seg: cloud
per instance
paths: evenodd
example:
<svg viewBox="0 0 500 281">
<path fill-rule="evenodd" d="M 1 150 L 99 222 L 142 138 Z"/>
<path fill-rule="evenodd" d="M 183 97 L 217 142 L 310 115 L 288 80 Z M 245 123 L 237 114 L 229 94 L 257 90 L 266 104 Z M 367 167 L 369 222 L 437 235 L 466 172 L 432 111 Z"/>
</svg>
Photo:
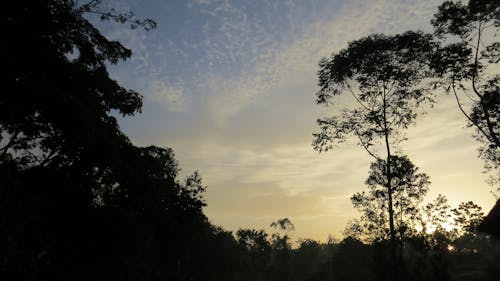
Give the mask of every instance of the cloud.
<svg viewBox="0 0 500 281">
<path fill-rule="evenodd" d="M 361 148 L 350 142 L 329 153 L 318 154 L 311 147 L 312 132 L 316 130 L 314 120 L 338 109 L 340 104 L 325 109 L 314 104 L 317 64 L 320 59 L 346 46 L 347 42 L 374 32 L 395 33 L 411 29 L 429 29 L 431 16 L 440 1 L 397 1 L 393 0 L 371 1 L 311 1 L 236 2 L 232 1 L 191 1 L 190 11 L 177 10 L 165 15 L 176 19 L 164 32 L 142 34 L 126 30 L 116 38 L 123 37 L 137 56 L 128 66 L 134 66 L 133 74 L 128 73 L 129 68 L 115 70 L 116 77 L 144 93 L 148 107 L 136 123 L 123 122 L 123 127 L 130 130 L 140 128 L 142 133 L 133 136 L 135 142 L 173 147 L 186 174 L 198 168 L 208 186 L 206 212 L 213 222 L 234 230 L 246 226 L 265 227 L 278 217 L 289 216 L 296 224 L 297 234 L 325 240 L 328 233 L 340 234 L 347 219 L 359 215 L 352 209 L 349 198 L 353 193 L 362 189 L 371 159 Z M 430 188 L 450 194 L 451 190 L 463 192 L 473 183 L 477 189 L 488 189 L 481 181 L 481 163 L 475 160 L 474 142 L 464 128 L 465 122 L 456 109 L 453 101 L 444 97 L 428 115 L 417 120 L 417 126 L 408 132 L 409 140 L 400 147 L 425 172 L 430 174 L 435 185 Z M 321 230 L 327 224 L 331 229 Z"/>
<path fill-rule="evenodd" d="M 197 4 L 206 5 L 208 5 L 216 2 L 218 0 L 191 0 L 190 2 Z"/>
<path fill-rule="evenodd" d="M 294 198 L 304 198 L 304 202 L 318 207 L 300 211 L 305 214 L 301 219 L 302 225 L 308 225 L 308 221 L 326 221 L 313 218 L 328 218 L 340 223 L 359 215 L 350 208 L 349 197 L 356 191 L 363 189 L 363 181 L 366 176 L 370 159 L 359 147 L 343 146 L 340 150 L 318 156 L 310 146 L 310 135 L 314 128 L 313 116 L 319 117 L 318 110 L 313 110 L 314 105 L 305 103 L 298 95 L 308 95 L 312 101 L 315 90 L 317 63 L 320 58 L 340 49 L 349 41 L 374 32 L 396 33 L 415 28 L 425 29 L 439 1 L 417 2 L 376 1 L 372 2 L 354 1 L 342 6 L 334 18 L 311 22 L 302 34 L 294 34 L 269 50 L 265 59 L 256 59 L 254 65 L 241 76 L 212 76 L 209 83 L 215 97 L 210 104 L 209 114 L 221 125 L 222 135 L 229 134 L 225 130 L 231 130 L 235 136 L 230 138 L 222 137 L 216 141 L 217 145 L 224 148 L 232 161 L 230 166 L 225 166 L 217 172 L 217 161 L 211 163 L 207 174 L 219 176 L 208 179 L 216 185 L 227 182 L 248 187 L 266 183 L 270 179 L 274 179 L 277 187 L 271 201 L 256 199 L 247 203 L 259 209 L 259 215 L 266 219 L 278 215 L 277 209 L 298 216 L 293 210 Z M 436 185 L 435 189 L 449 193 L 452 187 L 464 189 L 472 183 L 487 189 L 481 181 L 480 169 L 471 169 L 475 161 L 463 161 L 475 156 L 472 148 L 475 144 L 468 136 L 468 131 L 463 129 L 463 118 L 458 116 L 454 103 L 445 98 L 439 100 L 438 105 L 426 116 L 417 120 L 417 126 L 409 132 L 410 142 L 402 145 L 403 152 L 408 153 L 422 171 L 429 173 Z M 303 136 L 285 148 L 290 142 L 287 132 L 293 131 L 294 127 L 283 129 L 284 119 L 290 119 L 297 114 L 306 114 L 310 126 L 299 124 L 294 131 Z M 210 199 L 213 206 L 206 210 L 214 220 L 229 221 L 224 213 L 231 213 L 230 209 L 211 213 L 224 203 Z M 241 126 L 247 111 L 258 112 L 258 108 L 267 108 L 270 113 L 269 119 L 264 119 L 265 113 L 248 116 L 251 120 L 258 120 L 255 126 Z M 230 208 L 237 211 L 240 220 L 249 219 L 257 210 L 239 209 L 236 204 Z M 243 193 L 235 192 L 228 200 L 239 202 L 239 198 L 247 198 Z M 264 140 L 268 140 L 277 135 L 279 140 L 266 146 Z M 244 156 L 240 155 L 242 146 L 249 149 Z M 275 126 L 275 131 L 261 130 L 268 126 Z M 452 173 L 456 175 L 446 179 L 441 176 Z M 342 231 L 342 226 L 335 226 L 335 233 Z M 257 145 L 248 147 L 246 140 Z M 267 102 L 273 105 L 268 107 L 261 106 Z M 465 170 L 469 180 L 464 180 Z M 462 181 L 452 185 L 458 178 Z M 205 151 L 212 151 L 208 145 Z M 408 17 L 410 13 L 417 17 Z M 214 154 L 212 160 L 218 159 Z M 221 189 L 227 191 L 229 187 Z"/>
<path fill-rule="evenodd" d="M 373 32 L 382 32 L 393 33 L 405 31 L 406 29 L 422 27 L 422 15 L 434 8 L 436 1 L 422 3 L 413 1 L 402 4 L 397 1 L 353 1 L 328 7 L 333 13 L 331 19 L 321 14 L 307 22 L 303 22 L 304 26 L 296 27 L 298 19 L 290 19 L 288 28 L 275 29 L 259 26 L 262 22 L 250 24 L 249 16 L 245 16 L 245 10 L 233 6 L 226 1 L 223 9 L 219 7 L 213 11 L 227 10 L 230 16 L 224 17 L 218 29 L 219 35 L 207 40 L 205 46 L 207 50 L 208 64 L 212 66 L 225 62 L 230 70 L 235 70 L 236 75 L 211 73 L 206 76 L 206 86 L 213 94 L 214 99 L 210 104 L 212 117 L 220 124 L 226 124 L 228 119 L 254 103 L 256 98 L 264 96 L 266 98 L 280 87 L 298 80 L 313 86 L 316 82 L 310 79 L 317 69 L 317 64 L 322 57 L 327 56 L 346 45 L 348 41 Z M 421 15 L 412 21 L 406 18 L 408 13 Z M 237 70 L 230 65 L 237 61 Z M 430 19 L 430 12 L 426 17 Z"/>
<path fill-rule="evenodd" d="M 185 110 L 185 103 L 184 86 L 182 80 L 175 85 L 168 85 L 166 82 L 157 80 L 150 82 L 149 94 L 148 97 L 157 102 L 165 106 L 168 110 L 173 111 L 181 111 Z"/>
</svg>

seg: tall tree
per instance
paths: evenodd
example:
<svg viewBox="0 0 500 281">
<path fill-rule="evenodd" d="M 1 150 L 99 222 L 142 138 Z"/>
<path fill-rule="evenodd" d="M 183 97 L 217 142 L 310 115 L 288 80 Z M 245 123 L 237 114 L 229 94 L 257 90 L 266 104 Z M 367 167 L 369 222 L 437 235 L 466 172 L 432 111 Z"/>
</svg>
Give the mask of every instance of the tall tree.
<svg viewBox="0 0 500 281">
<path fill-rule="evenodd" d="M 136 21 L 131 14 L 122 15 L 97 9 L 100 1 L 91 1 L 81 7 L 71 0 L 50 0 L 46 1 L 10 1 L 5 4 L 1 19 L 3 36 L 0 46 L 0 55 L 6 72 L 0 79 L 4 88 L 0 97 L 0 253 L 0 280 L 155 280 L 162 279 L 207 280 L 192 271 L 193 265 L 208 257 L 196 250 L 213 232 L 202 212 L 204 187 L 197 172 L 183 181 L 177 179 L 179 170 L 172 149 L 157 147 L 136 147 L 120 129 L 112 112 L 126 116 L 141 112 L 142 98 L 139 93 L 124 88 L 109 76 L 106 66 L 130 58 L 131 51 L 118 42 L 108 40 L 84 17 L 85 13 L 92 12 L 117 21 L 149 26 L 152 22 Z"/>
<path fill-rule="evenodd" d="M 430 53 L 436 47 L 432 40 L 432 36 L 421 32 L 408 32 L 393 36 L 379 35 L 372 35 L 349 43 L 348 47 L 320 62 L 320 69 L 318 73 L 320 90 L 317 94 L 317 104 L 333 104 L 333 98 L 341 94 L 353 95 L 354 103 L 351 107 L 343 109 L 338 115 L 317 120 L 321 132 L 314 134 L 313 147 L 319 151 L 326 151 L 332 149 L 334 145 L 343 142 L 350 136 L 357 137 L 359 145 L 378 161 L 384 159 L 388 167 L 385 172 L 385 187 L 387 191 L 387 214 L 394 256 L 396 252 L 396 231 L 394 220 L 393 183 L 394 173 L 392 164 L 395 146 L 405 139 L 404 130 L 414 123 L 418 114 L 425 106 L 432 105 L 433 101 L 430 90 L 421 83 L 429 74 Z M 383 154 L 376 152 L 377 145 L 381 143 Z"/>
<path fill-rule="evenodd" d="M 487 170 L 493 171 L 493 179 L 496 184 L 500 184 L 500 127 L 500 75 L 494 71 L 495 66 L 500 60 L 500 44 L 497 37 L 500 25 L 500 2 L 493 0 L 469 0 L 467 4 L 457 1 L 445 1 L 439 6 L 438 11 L 434 16 L 432 23 L 435 29 L 435 35 L 440 38 L 444 46 L 435 53 L 432 66 L 438 76 L 442 78 L 445 85 L 445 89 L 453 95 L 460 110 L 468 121 L 468 125 L 476 129 L 475 138 L 483 143 L 479 150 L 479 156 L 485 160 L 485 166 Z M 466 106 L 470 103 L 470 108 Z"/>
</svg>

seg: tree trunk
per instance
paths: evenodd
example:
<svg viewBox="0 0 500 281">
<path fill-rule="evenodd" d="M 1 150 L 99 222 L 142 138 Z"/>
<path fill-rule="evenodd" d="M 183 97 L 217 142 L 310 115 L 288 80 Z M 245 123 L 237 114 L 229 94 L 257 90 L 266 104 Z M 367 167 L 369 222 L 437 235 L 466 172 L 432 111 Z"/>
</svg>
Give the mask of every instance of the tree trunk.
<svg viewBox="0 0 500 281">
<path fill-rule="evenodd" d="M 391 153 L 389 139 L 389 131 L 386 113 L 387 106 L 386 101 L 385 85 L 384 84 L 383 107 L 383 117 L 384 133 L 387 155 L 386 166 L 387 164 L 386 173 L 387 183 L 388 201 L 389 223 L 390 236 L 391 244 L 391 258 L 394 269 L 392 276 L 392 280 L 397 280 L 399 267 L 397 261 L 397 245 L 395 229 L 394 224 L 394 216 L 393 203 L 392 192 L 393 190 L 391 182 L 392 182 L 391 161 Z"/>
</svg>

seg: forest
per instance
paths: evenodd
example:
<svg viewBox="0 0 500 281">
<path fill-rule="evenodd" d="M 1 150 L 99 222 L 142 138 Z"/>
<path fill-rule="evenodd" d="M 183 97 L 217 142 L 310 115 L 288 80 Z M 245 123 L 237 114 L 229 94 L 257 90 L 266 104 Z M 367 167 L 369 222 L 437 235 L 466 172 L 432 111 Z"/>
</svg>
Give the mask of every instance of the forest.
<svg viewBox="0 0 500 281">
<path fill-rule="evenodd" d="M 183 178 L 172 148 L 153 146 L 138 146 L 120 129 L 119 118 L 132 118 L 142 112 L 143 100 L 141 93 L 125 88 L 111 77 L 108 68 L 132 58 L 132 50 L 104 36 L 86 16 L 96 15 L 104 22 L 116 22 L 127 28 L 153 32 L 157 25 L 154 19 L 140 19 L 131 11 L 106 10 L 100 1 L 47 0 L 43 1 L 9 1 L 4 4 L 1 20 L 4 39 L 0 42 L 4 73 L 1 79 L 5 87 L 0 96 L 0 280 L 233 280 L 237 281 L 280 280 L 311 281 L 320 280 L 450 280 L 484 281 L 500 279 L 500 221 L 477 204 L 467 200 L 453 208 L 444 194 L 425 202 L 432 179 L 398 149 L 407 139 L 406 131 L 412 126 L 418 126 L 417 117 L 430 110 L 436 102 L 435 96 L 440 90 L 454 99 L 466 125 L 474 129 L 474 137 L 480 145 L 477 156 L 483 161 L 493 196 L 500 197 L 500 75 L 498 69 L 500 46 L 497 36 L 500 25 L 500 2 L 493 0 L 446 1 L 437 7 L 432 21 L 433 33 L 412 30 L 399 34 L 374 34 L 346 43 L 346 47 L 319 62 L 316 104 L 334 106 L 340 97 L 352 98 L 353 103 L 331 116 L 318 118 L 311 148 L 321 153 L 336 153 L 347 139 L 353 139 L 372 161 L 364 187 L 352 195 L 350 201 L 358 213 L 345 227 L 342 238 L 331 238 L 325 242 L 304 238 L 293 241 L 290 236 L 296 228 L 288 217 L 268 222 L 272 231 L 242 228 L 232 232 L 212 223 L 204 212 L 206 188 L 198 171 Z"/>
</svg>

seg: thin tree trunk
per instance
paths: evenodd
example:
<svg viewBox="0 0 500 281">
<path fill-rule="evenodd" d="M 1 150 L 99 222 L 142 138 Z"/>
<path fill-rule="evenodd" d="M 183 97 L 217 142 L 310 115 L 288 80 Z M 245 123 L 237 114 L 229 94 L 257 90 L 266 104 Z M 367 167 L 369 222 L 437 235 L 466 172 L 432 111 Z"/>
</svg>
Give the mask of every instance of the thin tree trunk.
<svg viewBox="0 0 500 281">
<path fill-rule="evenodd" d="M 484 115 L 484 121 L 485 119 L 487 130 L 488 128 L 489 135 L 484 132 L 481 128 L 481 125 L 476 122 L 472 121 L 472 122 L 483 134 L 486 138 L 488 140 L 492 143 L 498 148 L 500 148 L 500 141 L 497 136 L 495 132 L 494 126 L 493 124 L 483 95 L 480 94 L 477 88 L 476 83 L 476 76 L 478 76 L 479 58 L 478 58 L 481 39 L 482 24 L 480 22 L 478 28 L 477 42 L 475 47 L 474 66 L 474 72 L 472 78 L 472 86 L 474 93 L 478 96 L 481 109 Z"/>
<path fill-rule="evenodd" d="M 390 145 L 389 138 L 389 130 L 387 121 L 386 112 L 387 105 L 386 100 L 385 86 L 384 84 L 383 103 L 383 115 L 384 133 L 387 155 L 386 166 L 387 164 L 386 173 L 387 183 L 388 201 L 389 223 L 390 232 L 391 248 L 391 256 L 392 262 L 395 267 L 395 269 L 392 276 L 395 281 L 397 278 L 397 272 L 398 268 L 397 263 L 397 255 L 396 236 L 394 224 L 394 212 L 393 207 L 392 188 L 391 155 Z"/>
</svg>

